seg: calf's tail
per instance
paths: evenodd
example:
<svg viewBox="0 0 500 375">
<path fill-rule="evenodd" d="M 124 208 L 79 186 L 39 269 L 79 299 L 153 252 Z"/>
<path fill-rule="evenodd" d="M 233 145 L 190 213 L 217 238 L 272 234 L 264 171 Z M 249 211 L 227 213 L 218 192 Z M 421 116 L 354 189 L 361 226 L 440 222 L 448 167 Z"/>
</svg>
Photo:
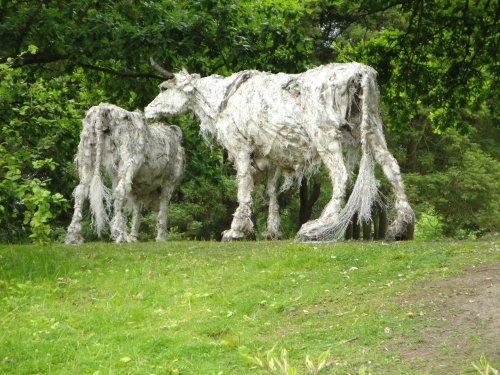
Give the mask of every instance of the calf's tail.
<svg viewBox="0 0 500 375">
<path fill-rule="evenodd" d="M 105 109 L 99 106 L 92 108 L 96 110 L 93 110 L 88 117 L 89 125 L 93 128 L 90 133 L 95 134 L 95 163 L 93 166 L 93 170 L 89 190 L 89 195 L 90 207 L 92 215 L 92 224 L 99 237 L 105 224 L 109 223 L 109 214 L 111 207 L 112 194 L 110 189 L 105 186 L 102 180 L 101 171 L 103 144 L 103 139 L 104 135 L 103 130 L 103 121 L 105 118 Z"/>
</svg>

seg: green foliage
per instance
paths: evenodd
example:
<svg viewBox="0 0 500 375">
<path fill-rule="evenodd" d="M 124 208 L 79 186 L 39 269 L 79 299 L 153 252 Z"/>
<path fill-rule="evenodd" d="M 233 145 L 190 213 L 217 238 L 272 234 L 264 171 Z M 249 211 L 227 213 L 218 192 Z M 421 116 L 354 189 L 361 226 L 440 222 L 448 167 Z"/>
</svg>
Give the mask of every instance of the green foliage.
<svg viewBox="0 0 500 375">
<path fill-rule="evenodd" d="M 69 91 L 67 83 L 61 80 L 48 82 L 43 79 L 30 80 L 26 74 L 11 67 L 16 61 L 12 59 L 1 66 L 0 75 L 2 79 L 0 85 L 0 110 L 3 114 L 1 123 L 0 148 L 0 210 L 3 214 L 1 218 L 0 242 L 21 241 L 27 235 L 35 241 L 45 242 L 50 239 L 51 229 L 48 222 L 68 207 L 67 201 L 60 192 L 68 193 L 66 181 L 58 179 L 71 158 L 79 128 L 79 121 L 72 118 L 77 110 L 71 101 L 65 103 Z M 29 46 L 28 53 L 36 53 L 37 47 Z M 22 58 L 27 52 L 20 54 L 18 58 Z M 69 143 L 65 138 L 70 135 Z"/>
<path fill-rule="evenodd" d="M 239 2 L 237 10 L 238 14 L 238 21 L 234 26 L 233 35 L 229 35 L 241 49 L 228 48 L 229 61 L 236 61 L 228 65 L 234 66 L 234 70 L 239 70 L 253 68 L 268 71 L 283 71 L 293 73 L 302 71 L 305 67 L 311 63 L 311 55 L 313 46 L 314 28 L 309 22 L 309 15 L 313 12 L 314 0 L 300 1 L 281 0 L 277 1 L 263 0 L 265 1 L 247 1 Z M 227 43 L 231 47 L 234 43 Z"/>
<path fill-rule="evenodd" d="M 60 193 L 52 193 L 46 188 L 47 180 L 41 180 L 37 178 L 29 178 L 23 177 L 20 169 L 22 161 L 18 158 L 19 154 L 8 154 L 4 146 L 0 144 L 0 154 L 1 158 L 0 167 L 0 222 L 2 229 L 0 236 L 1 242 L 12 242 L 22 240 L 23 233 L 27 229 L 19 230 L 19 226 L 30 225 L 29 237 L 38 242 L 47 242 L 50 238 L 51 229 L 47 222 L 52 218 L 65 206 L 66 200 Z M 36 172 L 44 163 L 34 160 L 32 169 Z"/>
<path fill-rule="evenodd" d="M 467 137 L 459 135 L 456 131 L 448 131 L 436 138 L 434 158 L 429 172 L 420 174 L 407 174 L 406 179 L 411 200 L 424 212 L 429 209 L 435 209 L 436 213 L 442 218 L 442 229 L 444 235 L 449 236 L 480 235 L 488 231 L 498 231 L 500 227 L 500 187 L 498 183 L 500 176 L 500 163 L 481 150 L 477 144 L 471 142 Z"/>
<path fill-rule="evenodd" d="M 176 228 L 186 239 L 220 239 L 222 231 L 229 227 L 231 218 L 236 206 L 236 186 L 233 173 L 228 164 L 224 162 L 223 152 L 220 147 L 216 146 L 215 142 L 200 136 L 198 124 L 193 119 L 187 118 L 178 119 L 182 124 L 184 134 L 183 145 L 186 151 L 186 172 L 182 178 L 178 192 L 170 211 L 169 225 Z"/>
<path fill-rule="evenodd" d="M 372 374 L 371 371 L 367 370 L 363 365 L 359 370 L 358 374 L 361 375 L 370 375 Z"/>
<path fill-rule="evenodd" d="M 244 348 L 240 348 L 240 354 L 251 364 L 257 366 L 263 370 L 272 374 L 285 375 L 294 375 L 298 373 L 288 362 L 288 353 L 286 349 L 282 349 L 279 358 L 274 356 L 274 346 L 273 348 L 265 352 L 265 360 L 261 358 L 263 356 L 258 352 L 257 356 L 251 356 L 245 353 Z"/>
<path fill-rule="evenodd" d="M 493 98 L 498 102 L 498 92 L 494 88 L 499 83 L 496 71 L 497 62 L 492 52 L 496 50 L 499 37 L 495 15 L 497 11 L 495 4 L 487 0 L 468 2 L 457 0 L 449 1 L 435 0 L 423 2 L 417 0 L 389 3 L 382 1 L 357 0 L 353 1 L 324 1 L 329 5 L 322 12 L 327 27 L 335 20 L 343 29 L 341 34 L 332 40 L 332 57 L 341 61 L 362 61 L 375 67 L 379 72 L 383 96 L 389 105 L 391 119 L 400 126 L 419 113 L 422 107 L 429 109 L 434 129 L 443 129 L 447 127 L 464 127 L 463 112 L 476 111 L 486 102 Z"/>
<path fill-rule="evenodd" d="M 438 239 L 443 237 L 443 228 L 442 219 L 432 211 L 430 212 L 422 212 L 418 215 L 415 227 L 414 240 L 431 240 Z"/>
<path fill-rule="evenodd" d="M 293 375 L 301 373 L 289 363 L 288 352 L 286 349 L 282 349 L 278 358 L 274 353 L 276 345 L 273 348 L 267 351 L 262 355 L 260 352 L 255 356 L 248 354 L 249 349 L 245 347 L 240 347 L 239 351 L 242 357 L 246 359 L 250 365 L 257 367 L 271 374 L 282 375 Z M 305 362 L 305 368 L 307 369 L 307 373 L 315 375 L 320 373 L 324 369 L 332 364 L 332 363 L 328 361 L 330 354 L 329 350 L 319 355 L 317 362 L 310 354 L 306 355 Z"/>
<path fill-rule="evenodd" d="M 476 369 L 479 374 L 484 375 L 498 375 L 499 371 L 492 367 L 490 363 L 487 360 L 485 355 L 483 354 L 480 359 L 479 363 L 472 363 L 473 367 Z"/>
<path fill-rule="evenodd" d="M 315 375 L 319 373 L 322 369 L 329 365 L 332 365 L 328 361 L 331 352 L 327 351 L 319 355 L 317 362 L 311 355 L 307 355 L 305 361 L 307 368 L 309 372 Z"/>
</svg>

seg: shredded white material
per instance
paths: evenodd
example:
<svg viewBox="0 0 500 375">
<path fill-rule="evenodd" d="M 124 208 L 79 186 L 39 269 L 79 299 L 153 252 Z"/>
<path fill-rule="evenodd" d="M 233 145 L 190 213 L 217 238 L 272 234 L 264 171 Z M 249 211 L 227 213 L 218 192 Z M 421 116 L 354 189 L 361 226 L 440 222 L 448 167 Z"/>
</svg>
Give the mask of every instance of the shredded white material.
<svg viewBox="0 0 500 375">
<path fill-rule="evenodd" d="M 164 240 L 166 236 L 168 205 L 172 194 L 184 169 L 185 161 L 184 151 L 181 145 L 182 131 L 176 126 L 167 126 L 163 124 L 155 124 L 148 126 L 142 113 L 138 112 L 129 112 L 112 104 L 101 103 L 87 111 L 83 124 L 77 155 L 75 160 L 80 180 L 74 192 L 75 204 L 73 217 L 66 238 L 66 243 L 82 243 L 81 224 L 84 199 L 89 198 L 93 224 L 99 236 L 103 227 L 109 223 L 111 227 L 111 238 L 117 242 L 136 241 L 140 222 L 140 212 L 143 207 L 158 212 L 157 227 L 157 240 Z M 122 210 L 125 204 L 132 207 L 132 222 L 129 234 Z M 104 185 L 101 174 L 103 168 L 113 184 L 111 189 Z M 108 219 L 113 206 L 114 215 L 113 220 Z"/>
<path fill-rule="evenodd" d="M 161 93 L 144 109 L 147 119 L 155 119 L 165 115 L 177 115 L 191 110 L 201 120 L 200 127 L 202 133 L 210 133 L 227 151 L 237 170 L 238 192 L 238 205 L 230 229 L 223 233 L 223 240 L 242 239 L 253 233 L 251 217 L 253 178 L 260 171 L 268 174 L 268 193 L 271 200 L 267 232 L 270 238 L 279 238 L 279 211 L 275 202 L 277 173 L 285 173 L 285 187 L 315 170 L 322 163 L 328 168 L 333 188 L 332 197 L 319 218 L 303 225 L 297 235 L 299 241 L 330 240 L 340 238 L 356 211 L 363 220 L 371 220 L 371 208 L 378 199 L 378 183 L 374 177 L 373 158 L 381 165 L 395 192 L 397 216 L 387 232 L 388 239 L 403 235 L 407 225 L 413 221 L 413 213 L 407 201 L 397 162 L 387 149 L 379 111 L 379 94 L 376 82 L 376 71 L 368 66 L 356 63 L 323 65 L 300 74 L 274 74 L 250 70 L 236 73 L 226 78 L 219 76 L 204 77 L 182 71 L 160 85 Z M 360 170 L 352 193 L 346 205 L 342 208 L 348 177 L 348 170 L 342 154 L 342 147 L 347 148 L 349 171 L 355 165 L 357 149 L 361 149 Z"/>
</svg>

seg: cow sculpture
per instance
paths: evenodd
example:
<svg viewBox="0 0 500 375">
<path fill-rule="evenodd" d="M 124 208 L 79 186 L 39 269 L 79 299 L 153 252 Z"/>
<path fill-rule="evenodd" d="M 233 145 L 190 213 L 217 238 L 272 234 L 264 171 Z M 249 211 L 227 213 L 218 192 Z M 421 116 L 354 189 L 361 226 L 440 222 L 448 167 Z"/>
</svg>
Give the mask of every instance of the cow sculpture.
<svg viewBox="0 0 500 375">
<path fill-rule="evenodd" d="M 111 104 L 102 103 L 88 110 L 84 119 L 77 155 L 75 160 L 80 181 L 74 192 L 75 202 L 73 218 L 68 230 L 65 243 L 82 243 L 81 226 L 84 200 L 88 197 L 93 218 L 93 224 L 99 235 L 104 225 L 109 221 L 108 214 L 113 203 L 114 215 L 110 223 L 110 236 L 116 242 L 131 242 L 137 240 L 140 221 L 140 212 L 142 207 L 158 212 L 157 221 L 157 241 L 165 240 L 166 236 L 168 207 L 170 199 L 184 169 L 185 160 L 184 151 L 181 145 L 182 133 L 179 127 L 160 124 L 147 125 L 142 112 L 130 112 Z M 128 233 L 126 221 L 122 209 L 126 203 L 132 208 L 132 220 L 130 233 Z M 101 172 L 103 166 L 112 183 L 111 190 L 103 184 Z"/>
<path fill-rule="evenodd" d="M 305 223 L 296 235 L 299 241 L 329 240 L 339 238 L 345 231 L 355 213 L 366 221 L 370 221 L 372 207 L 380 198 L 374 172 L 374 159 L 380 164 L 394 191 L 396 217 L 387 230 L 386 238 L 393 239 L 403 236 L 407 226 L 413 222 L 414 214 L 408 202 L 397 162 L 388 150 L 382 129 L 376 71 L 368 66 L 357 63 L 323 65 L 300 74 L 274 74 L 252 70 L 236 73 L 228 77 L 214 75 L 202 78 L 184 70 L 176 74 L 170 73 L 151 60 L 153 67 L 167 78 L 160 86 L 161 92 L 145 109 L 145 115 L 150 120 L 191 111 L 200 119 L 201 133 L 211 133 L 227 151 L 237 171 L 238 201 L 239 205 L 234 215 L 231 228 L 223 233 L 223 240 L 243 239 L 253 233 L 251 217 L 253 178 L 256 172 L 267 172 L 269 177 L 267 191 L 271 200 L 267 232 L 279 236 L 279 217 L 276 196 L 276 184 L 280 173 L 299 178 L 323 163 L 328 170 L 333 188 L 331 199 L 318 219 Z M 350 197 L 343 207 L 348 178 L 348 173 L 342 152 L 343 145 L 351 156 L 356 148 L 361 148 L 359 172 Z"/>
</svg>

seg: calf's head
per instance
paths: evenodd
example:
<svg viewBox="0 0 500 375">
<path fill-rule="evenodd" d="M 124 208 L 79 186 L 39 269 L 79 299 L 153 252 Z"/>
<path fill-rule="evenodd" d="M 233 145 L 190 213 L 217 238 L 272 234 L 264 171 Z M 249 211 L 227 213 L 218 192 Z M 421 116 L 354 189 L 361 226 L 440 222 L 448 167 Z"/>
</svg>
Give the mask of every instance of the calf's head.
<svg viewBox="0 0 500 375">
<path fill-rule="evenodd" d="M 166 79 L 164 82 L 159 85 L 160 93 L 145 109 L 145 115 L 148 120 L 154 120 L 166 115 L 179 115 L 186 112 L 191 108 L 189 106 L 192 95 L 194 89 L 193 82 L 196 79 L 197 75 L 191 75 L 185 70 L 180 71 L 179 73 L 173 74 L 160 67 L 151 58 L 150 62 L 153 68 L 161 73 Z"/>
</svg>

